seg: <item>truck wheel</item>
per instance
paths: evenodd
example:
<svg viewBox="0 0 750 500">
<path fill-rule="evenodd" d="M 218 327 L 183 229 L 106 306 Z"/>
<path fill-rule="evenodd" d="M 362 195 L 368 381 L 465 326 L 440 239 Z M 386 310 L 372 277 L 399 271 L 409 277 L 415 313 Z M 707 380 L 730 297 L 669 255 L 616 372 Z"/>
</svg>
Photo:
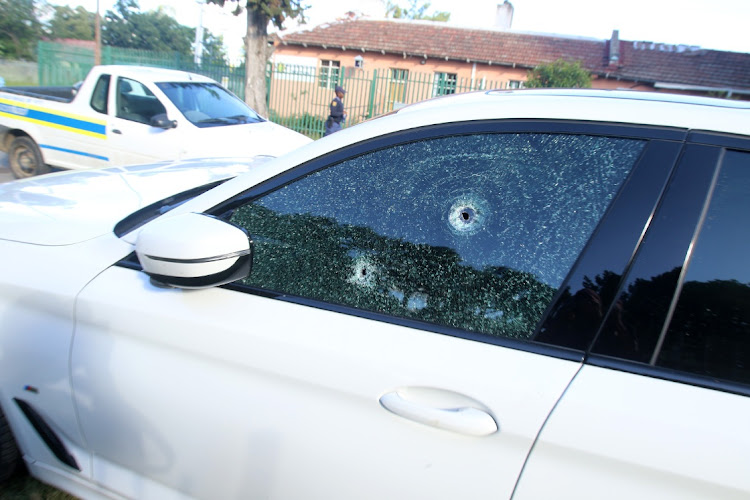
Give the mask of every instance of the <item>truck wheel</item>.
<svg viewBox="0 0 750 500">
<path fill-rule="evenodd" d="M 1 409 L 0 410 L 0 485 L 9 478 L 18 470 L 21 463 L 20 454 L 7 421 Z"/>
<path fill-rule="evenodd" d="M 8 151 L 9 165 L 16 178 L 25 178 L 50 172 L 50 168 L 44 162 L 40 151 L 36 144 L 31 138 L 24 136 L 14 138 Z"/>
</svg>

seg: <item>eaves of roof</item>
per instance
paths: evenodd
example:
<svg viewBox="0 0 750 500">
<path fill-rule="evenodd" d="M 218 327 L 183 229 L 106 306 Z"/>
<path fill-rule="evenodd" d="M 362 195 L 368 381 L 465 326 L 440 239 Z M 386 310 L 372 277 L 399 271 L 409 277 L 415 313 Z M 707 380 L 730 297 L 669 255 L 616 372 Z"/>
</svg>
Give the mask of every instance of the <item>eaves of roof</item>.
<svg viewBox="0 0 750 500">
<path fill-rule="evenodd" d="M 472 63 L 507 66 L 530 69 L 559 59 L 578 61 L 589 71 L 598 76 L 653 84 L 662 83 L 698 86 L 722 89 L 750 89 L 750 54 L 699 49 L 695 47 L 678 46 L 616 40 L 619 45 L 619 58 L 614 64 L 610 59 L 610 40 L 606 40 L 558 35 L 455 27 L 444 23 L 415 21 L 356 19 L 321 25 L 309 29 L 277 35 L 281 44 L 341 50 L 349 50 Z"/>
</svg>

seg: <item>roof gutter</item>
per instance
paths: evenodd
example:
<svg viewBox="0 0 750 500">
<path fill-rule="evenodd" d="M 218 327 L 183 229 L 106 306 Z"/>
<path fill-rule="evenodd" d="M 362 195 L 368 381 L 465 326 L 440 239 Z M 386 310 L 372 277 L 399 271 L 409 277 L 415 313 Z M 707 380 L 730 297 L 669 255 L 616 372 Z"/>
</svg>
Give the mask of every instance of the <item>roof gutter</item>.
<svg viewBox="0 0 750 500">
<path fill-rule="evenodd" d="M 307 42 L 287 41 L 280 38 L 280 43 L 286 46 L 301 46 L 305 48 L 315 47 L 319 47 L 325 50 L 332 49 L 345 51 L 351 49 L 364 53 L 370 52 L 384 55 L 389 54 L 399 56 L 405 59 L 408 57 L 413 57 L 421 59 L 429 59 L 461 62 L 465 63 L 486 64 L 490 66 L 501 66 L 525 69 L 532 69 L 535 67 L 528 64 L 516 62 L 508 62 L 477 59 L 467 57 L 438 55 L 426 53 L 416 53 L 399 50 L 399 51 L 375 48 L 355 47 L 349 47 L 341 45 L 330 45 L 313 42 Z"/>
<path fill-rule="evenodd" d="M 660 82 L 655 82 L 653 87 L 658 89 L 677 90 L 698 91 L 707 92 L 723 92 L 727 93 L 727 97 L 731 97 L 733 94 L 750 95 L 750 89 L 736 89 L 717 87 L 712 87 L 670 83 Z"/>
</svg>

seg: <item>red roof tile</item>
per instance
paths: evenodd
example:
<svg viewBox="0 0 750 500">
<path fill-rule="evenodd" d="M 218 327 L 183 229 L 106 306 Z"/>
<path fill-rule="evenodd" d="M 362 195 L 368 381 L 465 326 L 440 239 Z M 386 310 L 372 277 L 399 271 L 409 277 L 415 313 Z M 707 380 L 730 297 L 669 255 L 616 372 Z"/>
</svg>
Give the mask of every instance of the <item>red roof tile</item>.
<svg viewBox="0 0 750 500">
<path fill-rule="evenodd" d="M 750 90 L 750 54 L 709 50 L 690 47 L 627 41 L 620 41 L 619 62 L 610 66 L 609 55 L 610 41 L 548 34 L 534 34 L 501 30 L 488 30 L 454 27 L 439 22 L 358 19 L 320 25 L 308 30 L 279 34 L 282 44 L 354 49 L 453 60 L 509 65 L 528 68 L 562 59 L 578 61 L 593 74 L 646 83 L 660 83 L 741 90 Z"/>
</svg>

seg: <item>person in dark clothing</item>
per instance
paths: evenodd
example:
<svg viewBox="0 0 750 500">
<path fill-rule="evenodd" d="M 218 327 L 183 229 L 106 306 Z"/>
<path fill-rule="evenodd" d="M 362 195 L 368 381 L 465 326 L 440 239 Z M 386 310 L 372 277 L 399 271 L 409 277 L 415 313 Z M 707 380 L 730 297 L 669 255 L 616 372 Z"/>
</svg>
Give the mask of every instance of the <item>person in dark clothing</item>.
<svg viewBox="0 0 750 500">
<path fill-rule="evenodd" d="M 339 131 L 343 128 L 341 124 L 346 120 L 347 115 L 342 100 L 346 92 L 344 88 L 336 85 L 335 90 L 336 97 L 332 101 L 330 105 L 330 112 L 325 124 L 325 131 L 324 136 L 326 136 Z"/>
</svg>

